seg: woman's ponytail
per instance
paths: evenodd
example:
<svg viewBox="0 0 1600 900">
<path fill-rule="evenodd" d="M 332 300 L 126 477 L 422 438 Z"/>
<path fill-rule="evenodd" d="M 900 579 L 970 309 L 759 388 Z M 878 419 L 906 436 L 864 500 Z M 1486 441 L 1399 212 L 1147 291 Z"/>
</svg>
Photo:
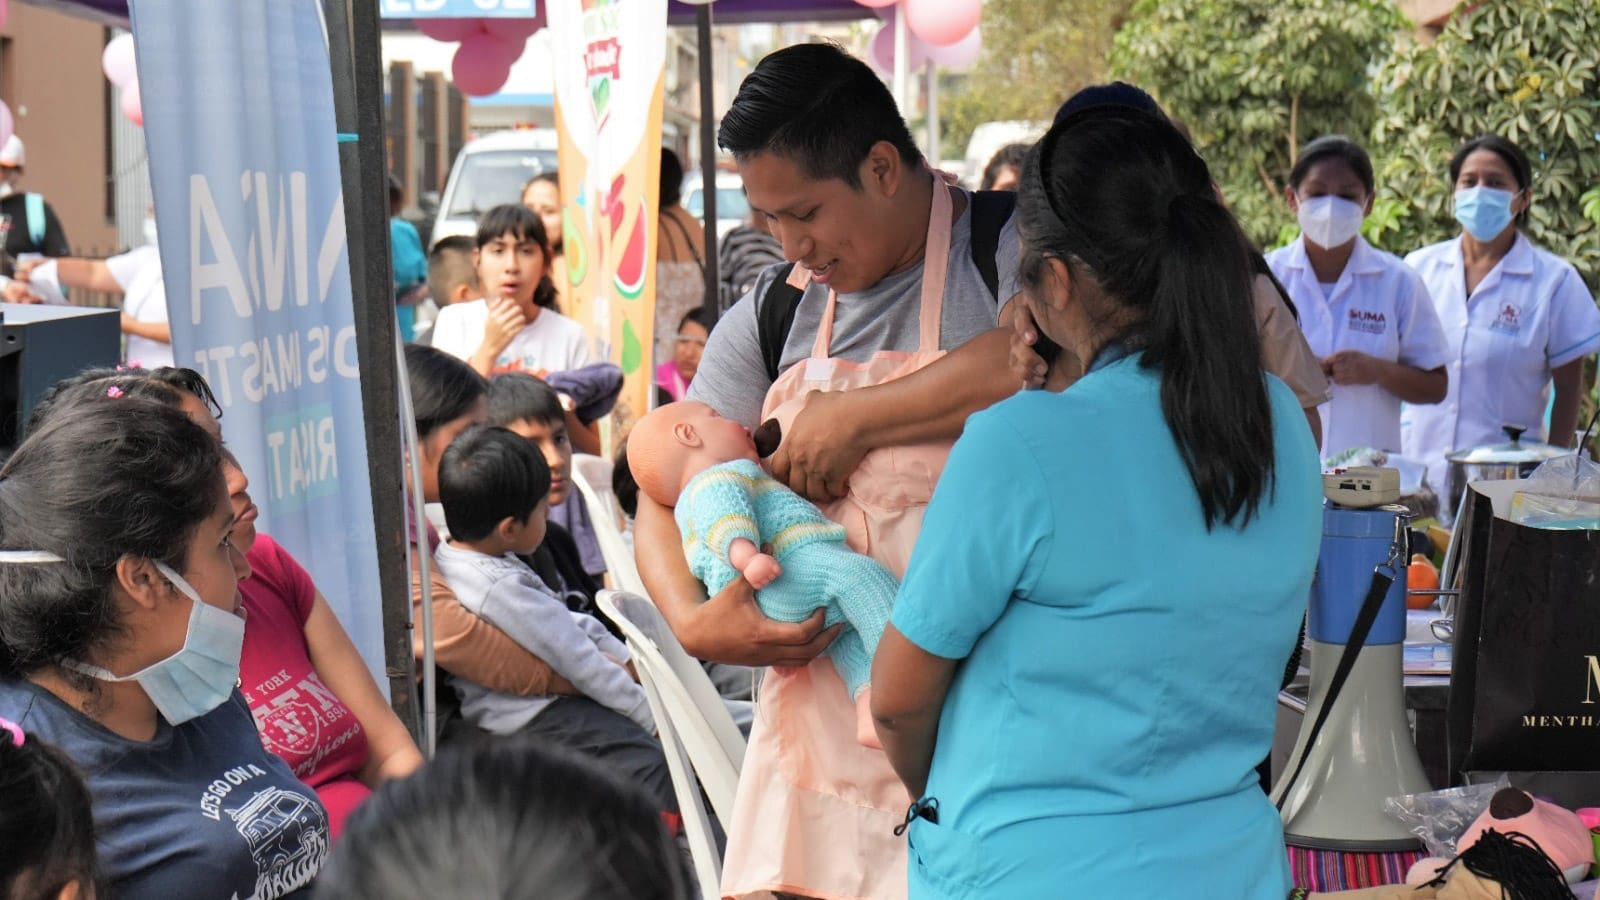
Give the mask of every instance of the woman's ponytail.
<svg viewBox="0 0 1600 900">
<path fill-rule="evenodd" d="M 1161 409 L 1198 495 L 1206 525 L 1248 523 L 1271 485 L 1275 457 L 1271 416 L 1252 301 L 1252 250 L 1234 219 L 1216 198 L 1208 169 L 1187 140 L 1163 117 L 1128 107 L 1103 105 L 1082 109 L 1058 120 L 1027 158 L 1017 204 L 1024 249 L 1021 272 L 1025 284 L 1038 285 L 1048 257 L 1082 268 L 1132 324 L 1116 339 L 1143 352 L 1141 366 L 1161 372 Z"/>
<path fill-rule="evenodd" d="M 1260 341 L 1251 301 L 1252 265 L 1247 242 L 1230 213 L 1210 194 L 1179 193 L 1169 201 L 1154 289 L 1147 308 L 1143 365 L 1161 371 L 1163 413 L 1198 492 L 1208 529 L 1220 521 L 1243 525 L 1253 516 L 1271 481 L 1274 460 L 1271 409 L 1262 372 Z"/>
</svg>

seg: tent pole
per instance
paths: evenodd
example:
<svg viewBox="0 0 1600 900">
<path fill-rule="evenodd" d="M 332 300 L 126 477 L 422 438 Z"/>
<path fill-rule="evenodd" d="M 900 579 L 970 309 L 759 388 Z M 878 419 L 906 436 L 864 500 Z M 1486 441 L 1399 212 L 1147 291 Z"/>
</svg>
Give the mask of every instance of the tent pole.
<svg viewBox="0 0 1600 900">
<path fill-rule="evenodd" d="M 718 318 L 723 308 L 719 288 L 717 233 L 718 211 L 716 181 L 716 123 L 713 76 L 714 44 L 712 34 L 711 3 L 696 6 L 697 49 L 700 89 L 700 153 L 701 157 L 705 262 L 705 291 L 703 305 Z M 669 327 L 676 327 L 677 323 L 670 323 Z"/>
<path fill-rule="evenodd" d="M 365 0 L 324 0 L 337 131 L 358 136 L 356 140 L 339 144 L 347 241 L 354 306 L 355 332 L 378 559 L 379 584 L 370 587 L 382 603 L 386 673 L 393 708 L 422 744 L 415 691 L 415 665 L 410 632 L 411 603 L 406 558 L 406 531 L 401 492 L 393 487 L 402 483 L 393 286 L 388 230 L 385 140 L 379 4 Z"/>
</svg>

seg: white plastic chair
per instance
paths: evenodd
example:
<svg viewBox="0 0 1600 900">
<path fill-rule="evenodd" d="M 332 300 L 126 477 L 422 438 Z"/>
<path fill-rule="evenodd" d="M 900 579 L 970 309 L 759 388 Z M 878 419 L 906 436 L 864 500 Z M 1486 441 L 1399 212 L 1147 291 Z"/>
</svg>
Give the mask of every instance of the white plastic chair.
<svg viewBox="0 0 1600 900">
<path fill-rule="evenodd" d="M 645 589 L 632 552 L 617 525 L 618 506 L 611 485 L 613 462 L 602 457 L 585 454 L 573 454 L 571 470 L 571 477 L 583 498 L 589 513 L 612 584 L 620 589 L 644 595 Z"/>
<path fill-rule="evenodd" d="M 718 898 L 721 864 L 695 777 L 722 823 L 733 821 L 734 801 L 746 742 L 706 672 L 682 647 L 652 601 L 629 591 L 601 590 L 596 605 L 623 631 L 658 728 L 698 875 L 708 898 Z"/>
</svg>

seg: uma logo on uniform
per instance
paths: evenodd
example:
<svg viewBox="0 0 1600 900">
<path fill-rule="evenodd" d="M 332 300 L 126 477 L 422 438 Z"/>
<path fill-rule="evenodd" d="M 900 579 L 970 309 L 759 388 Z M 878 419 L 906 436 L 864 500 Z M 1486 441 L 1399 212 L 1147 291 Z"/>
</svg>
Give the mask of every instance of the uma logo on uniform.
<svg viewBox="0 0 1600 900">
<path fill-rule="evenodd" d="M 1519 317 L 1520 313 L 1519 308 L 1507 302 L 1502 308 L 1493 322 L 1490 326 L 1490 330 L 1497 333 L 1514 336 L 1520 334 L 1521 326 Z"/>
<path fill-rule="evenodd" d="M 1348 326 L 1350 330 L 1373 334 L 1383 334 L 1387 329 L 1387 322 L 1386 315 L 1380 311 L 1352 309 L 1348 313 Z"/>
</svg>

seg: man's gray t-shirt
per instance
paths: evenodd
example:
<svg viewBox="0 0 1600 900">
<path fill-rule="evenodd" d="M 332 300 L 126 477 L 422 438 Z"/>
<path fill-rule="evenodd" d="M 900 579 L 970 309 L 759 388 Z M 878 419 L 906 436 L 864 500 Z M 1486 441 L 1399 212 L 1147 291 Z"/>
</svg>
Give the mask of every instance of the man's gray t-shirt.
<svg viewBox="0 0 1600 900">
<path fill-rule="evenodd" d="M 722 415 L 750 427 L 757 426 L 765 396 L 771 385 L 760 350 L 758 307 L 784 266 L 776 265 L 763 272 L 752 289 L 725 314 L 713 330 L 687 397 L 706 403 Z M 915 351 L 920 339 L 920 294 L 924 264 L 920 261 L 905 271 L 885 277 L 869 289 L 839 295 L 829 355 L 863 363 L 878 351 Z M 940 337 L 940 349 L 954 349 L 997 325 L 999 310 L 1020 290 L 1017 265 L 1020 248 L 1014 217 L 1002 227 L 997 246 L 998 298 L 990 292 L 972 259 L 970 244 L 970 194 L 967 206 L 952 228 Z M 806 289 L 798 307 L 780 359 L 779 373 L 810 356 L 829 294 L 826 285 L 812 284 Z"/>
</svg>

